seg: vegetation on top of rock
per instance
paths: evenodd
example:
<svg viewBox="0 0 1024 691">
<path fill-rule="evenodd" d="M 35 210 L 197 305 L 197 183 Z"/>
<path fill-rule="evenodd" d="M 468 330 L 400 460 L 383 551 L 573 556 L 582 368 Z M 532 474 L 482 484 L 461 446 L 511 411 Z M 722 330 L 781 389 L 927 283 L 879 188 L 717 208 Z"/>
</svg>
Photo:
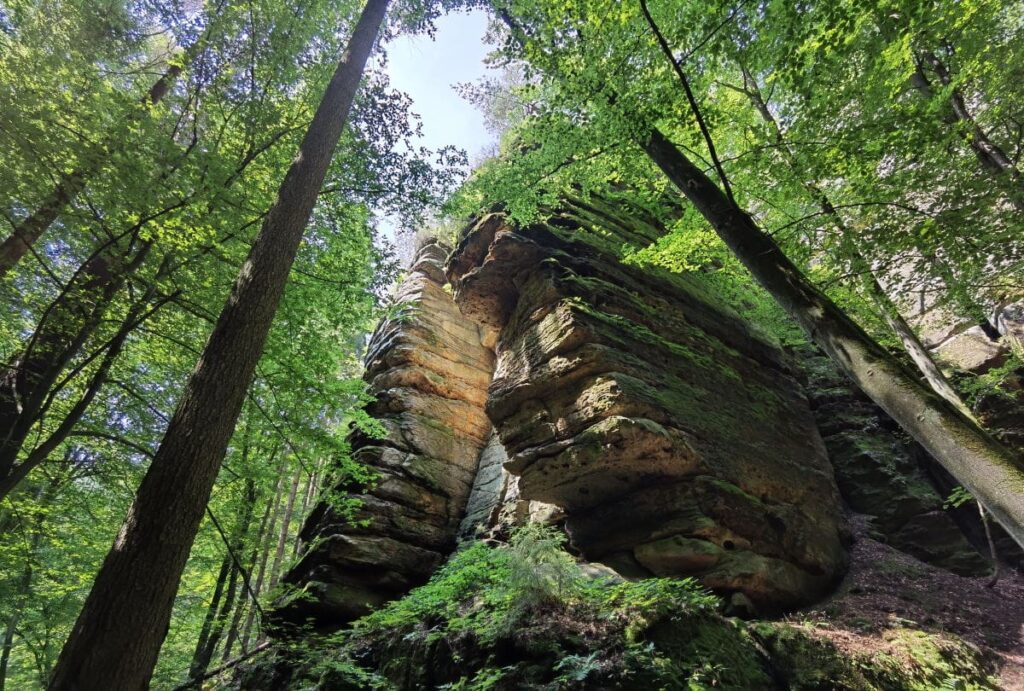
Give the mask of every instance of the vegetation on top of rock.
<svg viewBox="0 0 1024 691">
<path fill-rule="evenodd" d="M 307 635 L 282 644 L 248 666 L 236 682 L 243 688 L 307 688 L 329 690 L 430 688 L 445 689 L 749 689 L 993 689 L 988 661 L 980 650 L 953 636 L 895 627 L 859 652 L 838 648 L 826 634 L 830 625 L 824 621 L 746 623 L 720 615 L 721 601 L 690 579 L 648 579 L 624 582 L 612 572 L 579 563 L 564 550 L 564 537 L 553 529 L 532 525 L 517 530 L 507 545 L 491 546 L 478 541 L 457 552 L 425 585 L 357 622 L 348 630 L 324 636 Z M 857 638 L 857 632 L 839 631 L 844 636 Z"/>
</svg>

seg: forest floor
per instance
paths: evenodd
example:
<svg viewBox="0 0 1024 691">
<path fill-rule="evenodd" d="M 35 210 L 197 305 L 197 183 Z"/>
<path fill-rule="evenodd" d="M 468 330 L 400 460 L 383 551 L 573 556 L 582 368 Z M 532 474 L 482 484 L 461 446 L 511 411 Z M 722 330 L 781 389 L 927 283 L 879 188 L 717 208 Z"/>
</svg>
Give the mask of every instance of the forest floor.
<svg viewBox="0 0 1024 691">
<path fill-rule="evenodd" d="M 830 640 L 842 651 L 872 655 L 900 655 L 901 648 L 894 639 L 895 632 L 909 628 L 936 633 L 950 632 L 992 655 L 1001 688 L 1014 691 L 1024 689 L 1024 575 L 1004 566 L 996 586 L 988 587 L 989 577 L 963 577 L 929 565 L 893 548 L 868 538 L 865 517 L 855 517 L 851 523 L 857 539 L 852 547 L 850 569 L 834 596 L 814 607 L 788 617 L 792 622 L 809 626 L 814 635 Z"/>
</svg>

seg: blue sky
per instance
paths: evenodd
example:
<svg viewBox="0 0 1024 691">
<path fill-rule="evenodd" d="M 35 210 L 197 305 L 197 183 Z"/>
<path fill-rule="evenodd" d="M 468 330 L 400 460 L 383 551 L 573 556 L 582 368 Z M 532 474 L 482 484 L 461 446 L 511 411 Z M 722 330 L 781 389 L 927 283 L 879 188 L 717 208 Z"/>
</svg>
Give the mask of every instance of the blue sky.
<svg viewBox="0 0 1024 691">
<path fill-rule="evenodd" d="M 478 81 L 487 71 L 483 61 L 489 50 L 483 41 L 487 26 L 487 15 L 480 10 L 469 13 L 454 13 L 438 18 L 434 40 L 427 36 L 402 36 L 387 45 L 389 75 L 392 87 L 409 95 L 413 102 L 412 110 L 421 116 L 423 135 L 417 143 L 432 149 L 453 145 L 467 151 L 471 162 L 479 159 L 480 152 L 491 145 L 496 138 L 485 128 L 483 115 L 455 91 L 454 84 Z M 385 238 L 398 246 L 400 257 L 406 261 L 411 259 L 410 233 L 400 237 L 395 219 L 380 218 L 379 227 Z"/>
<path fill-rule="evenodd" d="M 482 61 L 490 49 L 483 42 L 488 17 L 481 10 L 469 13 L 453 13 L 438 19 L 435 39 L 425 36 L 402 36 L 388 45 L 389 66 L 388 71 L 393 87 L 410 95 L 413 100 L 413 110 L 422 116 L 424 135 L 420 144 L 432 148 L 453 145 L 465 149 L 472 159 L 495 139 L 484 127 L 484 118 L 475 107 L 463 100 L 454 89 L 454 84 L 477 81 L 487 71 Z"/>
</svg>

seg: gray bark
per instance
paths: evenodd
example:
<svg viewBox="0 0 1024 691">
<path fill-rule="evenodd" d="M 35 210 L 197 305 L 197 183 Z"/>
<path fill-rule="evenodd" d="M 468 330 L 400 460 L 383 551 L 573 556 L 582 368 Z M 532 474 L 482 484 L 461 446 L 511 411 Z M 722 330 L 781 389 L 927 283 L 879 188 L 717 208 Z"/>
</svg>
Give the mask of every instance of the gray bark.
<svg viewBox="0 0 1024 691">
<path fill-rule="evenodd" d="M 694 205 L 755 278 L 825 353 L 877 404 L 881 407 L 982 503 L 1019 544 L 1024 545 L 1024 463 L 937 394 L 922 385 L 917 378 L 872 339 L 804 276 L 754 220 L 730 199 L 662 133 L 654 128 L 642 146 L 652 160 Z"/>
</svg>

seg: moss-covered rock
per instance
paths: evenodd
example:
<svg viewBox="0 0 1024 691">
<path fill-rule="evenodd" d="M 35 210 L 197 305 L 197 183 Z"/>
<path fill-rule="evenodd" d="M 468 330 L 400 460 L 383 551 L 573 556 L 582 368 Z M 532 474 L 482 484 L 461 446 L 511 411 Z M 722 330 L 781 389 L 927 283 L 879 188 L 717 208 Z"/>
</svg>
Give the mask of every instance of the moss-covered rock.
<svg viewBox="0 0 1024 691">
<path fill-rule="evenodd" d="M 448 271 L 457 304 L 467 316 L 499 332 L 496 367 L 485 406 L 509 457 L 504 467 L 518 478 L 519 497 L 561 507 L 573 546 L 590 561 L 623 555 L 648 575 L 695 577 L 722 594 L 741 593 L 762 612 L 783 611 L 821 598 L 842 574 L 845 564 L 839 494 L 803 392 L 783 354 L 701 287 L 698 278 L 624 264 L 620 247 L 641 232 L 639 228 L 595 207 L 555 214 L 551 221 L 518 228 L 495 214 L 480 220 L 449 259 Z"/>
<path fill-rule="evenodd" d="M 424 586 L 356 623 L 352 629 L 332 636 L 308 636 L 281 642 L 223 686 L 250 689 L 314 689 L 337 691 L 360 689 L 638 689 L 827 690 L 879 691 L 949 689 L 994 689 L 990 662 L 980 650 L 951 635 L 923 631 L 906 624 L 875 633 L 840 627 L 822 620 L 803 622 L 750 622 L 722 616 L 720 601 L 690 579 L 650 579 L 631 582 L 590 576 L 602 569 L 580 569 L 562 549 L 557 533 L 536 526 L 514 534 L 511 546 L 491 548 L 478 543 L 459 552 Z"/>
</svg>

